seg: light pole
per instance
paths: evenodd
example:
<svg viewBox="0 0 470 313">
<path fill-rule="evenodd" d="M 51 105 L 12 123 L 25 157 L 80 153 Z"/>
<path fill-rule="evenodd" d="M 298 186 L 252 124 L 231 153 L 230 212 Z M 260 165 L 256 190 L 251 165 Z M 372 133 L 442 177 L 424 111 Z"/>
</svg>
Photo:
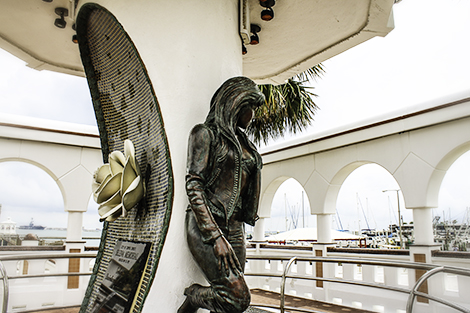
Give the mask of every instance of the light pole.
<svg viewBox="0 0 470 313">
<path fill-rule="evenodd" d="M 399 193 L 400 189 L 395 189 L 393 190 L 383 190 L 383 192 L 394 191 L 396 192 L 397 198 L 398 213 L 399 223 L 399 230 L 400 248 L 403 249 L 404 247 L 403 243 L 402 230 L 402 222 L 400 210 L 399 197 Z"/>
</svg>

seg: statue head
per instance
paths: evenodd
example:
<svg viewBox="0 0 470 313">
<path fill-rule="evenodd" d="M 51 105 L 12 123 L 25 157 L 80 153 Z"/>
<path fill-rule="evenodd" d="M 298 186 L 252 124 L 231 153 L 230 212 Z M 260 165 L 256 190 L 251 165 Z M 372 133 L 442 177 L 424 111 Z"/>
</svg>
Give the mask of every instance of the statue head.
<svg viewBox="0 0 470 313">
<path fill-rule="evenodd" d="M 215 124 L 224 134 L 227 130 L 231 135 L 230 137 L 234 136 L 237 125 L 242 128 L 246 128 L 251 120 L 246 112 L 254 109 L 264 104 L 266 99 L 252 80 L 246 77 L 235 77 L 229 79 L 222 84 L 215 93 L 211 101 L 210 111 L 205 122 L 208 124 Z M 239 121 L 242 117 L 243 121 Z"/>
</svg>

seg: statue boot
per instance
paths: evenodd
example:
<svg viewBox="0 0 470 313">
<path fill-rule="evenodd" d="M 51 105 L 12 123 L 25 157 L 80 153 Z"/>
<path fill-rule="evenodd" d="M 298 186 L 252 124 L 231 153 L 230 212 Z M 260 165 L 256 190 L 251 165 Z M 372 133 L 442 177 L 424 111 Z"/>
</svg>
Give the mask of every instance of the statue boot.
<svg viewBox="0 0 470 313">
<path fill-rule="evenodd" d="M 187 297 L 176 313 L 196 313 L 199 308 L 204 308 L 209 310 L 212 312 L 216 311 L 214 306 L 215 302 L 215 297 L 213 291 L 210 287 L 204 287 L 198 284 L 194 284 L 189 287 L 185 289 L 184 293 Z"/>
</svg>

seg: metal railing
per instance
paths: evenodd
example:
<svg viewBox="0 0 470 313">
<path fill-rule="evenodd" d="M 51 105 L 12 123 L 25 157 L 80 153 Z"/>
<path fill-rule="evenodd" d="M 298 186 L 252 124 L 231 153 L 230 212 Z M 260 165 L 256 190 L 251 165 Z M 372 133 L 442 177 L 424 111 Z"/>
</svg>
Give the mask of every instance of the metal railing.
<svg viewBox="0 0 470 313">
<path fill-rule="evenodd" d="M 77 272 L 36 274 L 14 275 L 9 276 L 4 265 L 4 262 L 9 261 L 39 260 L 44 259 L 61 259 L 94 258 L 96 257 L 96 252 L 92 252 L 90 253 L 68 253 L 34 254 L 20 254 L 12 255 L 0 256 L 0 273 L 3 284 L 3 294 L 2 313 L 7 313 L 8 304 L 9 298 L 9 281 L 15 279 L 31 278 L 52 277 L 86 276 L 92 275 L 92 272 L 87 272 L 83 273 Z"/>
<path fill-rule="evenodd" d="M 286 261 L 287 263 L 283 270 L 282 274 L 270 273 L 245 273 L 245 276 L 272 277 L 280 278 L 280 302 L 279 306 L 268 305 L 259 303 L 252 303 L 252 306 L 263 307 L 278 309 L 283 313 L 287 310 L 291 310 L 300 312 L 313 313 L 319 311 L 286 306 L 285 303 L 286 283 L 287 279 L 293 279 L 328 282 L 342 284 L 348 284 L 365 287 L 377 288 L 399 293 L 408 294 L 406 309 L 406 313 L 412 313 L 416 297 L 422 297 L 442 304 L 461 312 L 470 313 L 470 309 L 436 296 L 419 291 L 420 287 L 431 277 L 439 273 L 448 273 L 470 277 L 470 270 L 463 268 L 410 262 L 352 258 L 346 258 L 295 256 L 296 257 L 269 255 L 249 255 L 246 259 L 257 261 Z M 288 275 L 292 265 L 298 262 L 310 262 L 353 264 L 401 268 L 427 271 L 415 283 L 411 289 L 402 287 L 392 286 L 376 283 L 335 278 L 295 275 Z M 96 258 L 96 252 L 90 253 L 62 253 L 40 254 L 32 254 L 0 256 L 0 274 L 3 281 L 3 296 L 2 313 L 7 313 L 9 297 L 9 281 L 15 279 L 49 277 L 88 276 L 92 274 L 91 272 L 53 273 L 18 275 L 8 275 L 4 263 L 8 261 L 16 261 L 50 259 L 59 259 Z"/>
<path fill-rule="evenodd" d="M 445 305 L 461 312 L 470 313 L 470 309 L 436 296 L 426 293 L 418 291 L 421 286 L 431 277 L 438 273 L 448 273 L 470 277 L 470 270 L 463 268 L 447 266 L 441 266 L 424 263 L 407 262 L 399 261 L 389 261 L 369 259 L 349 258 L 317 257 L 293 256 L 295 257 L 270 255 L 251 255 L 246 257 L 248 260 L 269 261 L 288 261 L 281 274 L 269 273 L 245 273 L 245 276 L 272 277 L 281 278 L 280 287 L 280 305 L 276 306 L 259 303 L 252 303 L 251 306 L 279 309 L 281 313 L 284 313 L 286 309 L 300 312 L 315 313 L 320 311 L 285 306 L 285 287 L 287 279 L 309 280 L 344 284 L 383 289 L 395 292 L 405 293 L 409 295 L 406 306 L 406 313 L 413 313 L 414 301 L 417 296 Z M 417 280 L 411 289 L 368 282 L 363 282 L 352 280 L 318 277 L 310 277 L 299 275 L 288 275 L 291 267 L 294 262 L 301 262 L 342 263 L 347 263 L 351 264 L 403 268 L 417 270 L 424 270 L 428 271 Z"/>
</svg>

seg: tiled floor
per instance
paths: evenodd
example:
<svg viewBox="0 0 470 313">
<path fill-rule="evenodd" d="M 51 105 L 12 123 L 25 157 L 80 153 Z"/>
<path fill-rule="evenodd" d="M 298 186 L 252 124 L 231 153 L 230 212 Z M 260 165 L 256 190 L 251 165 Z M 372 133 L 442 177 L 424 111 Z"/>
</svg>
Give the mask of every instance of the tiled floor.
<svg viewBox="0 0 470 313">
<path fill-rule="evenodd" d="M 285 295 L 285 307 L 303 308 L 308 309 L 315 310 L 319 312 L 332 313 L 359 313 L 372 312 L 370 311 L 328 303 L 324 302 Z M 280 297 L 279 293 L 272 292 L 259 289 L 252 289 L 251 292 L 251 301 L 254 305 L 255 303 L 272 305 L 279 306 L 280 302 Z M 294 310 L 286 310 L 286 312 L 297 312 Z"/>
</svg>

